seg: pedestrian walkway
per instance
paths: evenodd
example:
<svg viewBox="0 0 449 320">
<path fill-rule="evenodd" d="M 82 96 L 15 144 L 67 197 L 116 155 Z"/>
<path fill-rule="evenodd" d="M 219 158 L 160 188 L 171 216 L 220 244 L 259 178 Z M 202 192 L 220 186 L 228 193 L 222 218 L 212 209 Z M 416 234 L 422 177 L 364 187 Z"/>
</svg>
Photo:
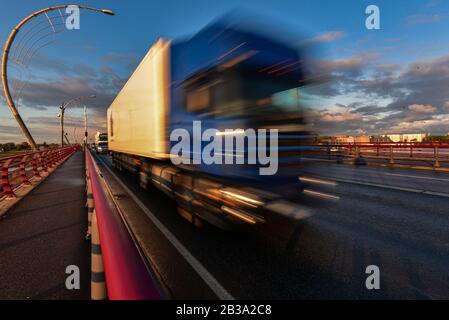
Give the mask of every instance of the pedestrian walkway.
<svg viewBox="0 0 449 320">
<path fill-rule="evenodd" d="M 15 206 L 0 221 L 0 299 L 90 299 L 90 243 L 84 240 L 87 223 L 84 160 L 83 152 L 78 151 L 69 158 L 44 181 L 40 184 Z M 66 279 L 69 275 L 65 273 L 68 265 L 75 265 L 79 267 L 80 273 L 80 290 L 68 290 L 65 285 Z"/>
</svg>

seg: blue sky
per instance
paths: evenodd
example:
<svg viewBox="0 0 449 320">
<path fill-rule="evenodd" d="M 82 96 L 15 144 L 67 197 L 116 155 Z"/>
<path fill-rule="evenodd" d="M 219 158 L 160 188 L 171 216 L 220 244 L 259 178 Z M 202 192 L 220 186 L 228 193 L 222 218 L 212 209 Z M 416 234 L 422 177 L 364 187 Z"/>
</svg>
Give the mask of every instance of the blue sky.
<svg viewBox="0 0 449 320">
<path fill-rule="evenodd" d="M 225 1 L 203 0 L 126 1 L 120 0 L 104 1 L 80 0 L 76 4 L 112 9 L 117 15 L 113 17 L 82 10 L 80 30 L 63 32 L 57 35 L 54 43 L 39 50 L 21 79 L 29 84 L 23 90 L 20 111 L 38 141 L 57 141 L 58 120 L 56 116 L 57 106 L 61 101 L 78 95 L 95 93 L 99 98 L 87 102 L 93 131 L 104 126 L 105 110 L 124 82 L 154 41 L 160 36 L 175 38 L 192 34 L 217 17 L 237 8 L 282 24 L 291 33 L 301 35 L 305 43 L 321 46 L 315 57 L 319 66 L 332 75 L 330 82 L 314 91 L 319 98 L 310 111 L 311 121 L 315 126 L 328 128 L 322 133 L 362 134 L 367 133 L 418 132 L 448 133 L 449 94 L 445 92 L 449 84 L 449 1 L 440 0 L 385 1 L 343 0 L 339 1 L 323 0 L 229 0 Z M 16 0 L 3 3 L 0 15 L 0 40 L 3 44 L 12 28 L 24 17 L 34 11 L 52 5 L 62 4 L 60 1 Z M 0 142 L 24 140 L 11 117 L 4 100 L 0 101 Z M 381 30 L 367 30 L 365 26 L 365 8 L 372 3 L 380 8 Z M 67 129 L 70 138 L 77 131 L 77 139 L 81 139 L 82 131 L 80 124 L 81 109 L 79 104 L 67 112 L 67 124 L 80 129 Z M 11 73 L 18 78 L 18 72 L 11 69 Z"/>
</svg>

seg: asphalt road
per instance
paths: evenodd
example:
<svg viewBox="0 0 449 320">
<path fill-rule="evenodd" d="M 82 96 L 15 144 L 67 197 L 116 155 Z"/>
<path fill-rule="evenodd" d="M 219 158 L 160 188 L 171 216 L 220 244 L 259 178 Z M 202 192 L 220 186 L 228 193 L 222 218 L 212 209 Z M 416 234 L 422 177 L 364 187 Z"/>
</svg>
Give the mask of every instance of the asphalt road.
<svg viewBox="0 0 449 320">
<path fill-rule="evenodd" d="M 310 200 L 307 204 L 316 208 L 314 215 L 305 220 L 297 221 L 271 217 L 267 224 L 243 231 L 225 232 L 211 227 L 197 229 L 178 215 L 174 202 L 157 189 L 141 190 L 131 175 L 113 170 L 108 155 L 100 156 L 118 177 L 216 280 L 236 299 L 449 299 L 449 174 L 426 171 L 408 170 L 329 164 L 314 164 L 304 170 L 304 176 L 334 180 L 339 184 L 330 192 L 341 198 L 337 201 Z M 379 290 L 368 290 L 365 285 L 366 269 L 370 265 L 379 266 L 381 283 Z M 203 285 L 195 285 L 191 279 L 183 290 L 192 298 L 204 297 L 205 291 L 197 292 Z M 179 257 L 174 257 L 169 266 L 180 278 L 184 274 Z M 161 251 L 177 250 L 163 242 L 154 244 Z M 208 298 L 217 298 L 210 290 Z"/>
</svg>

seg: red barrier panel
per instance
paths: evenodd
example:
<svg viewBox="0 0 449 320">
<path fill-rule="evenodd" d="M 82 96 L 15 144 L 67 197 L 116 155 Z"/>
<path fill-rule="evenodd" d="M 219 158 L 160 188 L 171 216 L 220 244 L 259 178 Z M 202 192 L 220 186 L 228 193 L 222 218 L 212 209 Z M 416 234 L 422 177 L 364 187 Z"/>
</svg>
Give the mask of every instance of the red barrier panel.
<svg viewBox="0 0 449 320">
<path fill-rule="evenodd" d="M 0 198 L 4 196 L 7 198 L 15 198 L 14 189 L 22 185 L 31 185 L 30 179 L 33 177 L 39 178 L 41 176 L 41 172 L 47 172 L 47 169 L 52 167 L 60 163 L 81 147 L 78 145 L 72 145 L 61 148 L 54 148 L 41 151 L 23 153 L 13 156 L 0 158 L 1 181 L 0 190 Z"/>
<path fill-rule="evenodd" d="M 90 152 L 86 152 L 86 164 L 89 168 L 92 191 L 94 199 L 95 213 L 97 217 L 99 233 L 104 265 L 108 298 L 112 300 L 161 300 L 158 287 L 149 273 L 119 213 L 114 205 L 107 197 L 104 191 L 94 166 L 94 161 Z"/>
</svg>

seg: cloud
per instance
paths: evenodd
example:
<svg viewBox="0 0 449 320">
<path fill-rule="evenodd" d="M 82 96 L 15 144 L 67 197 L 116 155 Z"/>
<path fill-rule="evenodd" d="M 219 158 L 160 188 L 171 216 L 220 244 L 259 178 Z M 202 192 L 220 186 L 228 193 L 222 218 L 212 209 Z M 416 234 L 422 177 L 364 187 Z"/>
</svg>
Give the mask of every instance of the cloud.
<svg viewBox="0 0 449 320">
<path fill-rule="evenodd" d="M 330 134 L 357 134 L 365 130 L 364 118 L 363 114 L 352 109 L 352 107 L 341 104 L 337 104 L 330 108 L 322 109 L 306 108 L 306 118 L 311 130 L 323 135 Z"/>
<path fill-rule="evenodd" d="M 329 72 L 329 81 L 312 90 L 312 95 L 330 102 L 344 101 L 350 110 L 329 108 L 324 111 L 311 113 L 320 120 L 315 122 L 321 130 L 329 134 L 350 133 L 356 134 L 356 128 L 362 128 L 369 134 L 381 134 L 393 131 L 407 133 L 411 131 L 438 134 L 444 134 L 448 131 L 447 126 L 441 119 L 447 119 L 449 104 L 449 96 L 446 91 L 449 86 L 449 55 L 445 55 L 431 59 L 417 61 L 407 64 L 391 64 L 379 63 L 375 56 L 367 58 L 359 55 L 327 61 L 317 61 L 316 64 L 325 72 Z"/>
<path fill-rule="evenodd" d="M 408 109 L 416 112 L 423 113 L 434 113 L 438 110 L 436 108 L 430 105 L 414 104 L 408 106 Z"/>
<path fill-rule="evenodd" d="M 431 0 L 427 3 L 426 3 L 425 7 L 428 8 L 432 8 L 437 6 L 441 4 L 441 0 Z"/>
<path fill-rule="evenodd" d="M 366 68 L 377 59 L 377 55 L 372 53 L 361 53 L 349 57 L 330 60 L 317 60 L 311 61 L 312 65 L 313 74 L 321 84 L 307 89 L 312 94 L 323 97 L 329 97 L 346 94 L 352 92 L 352 85 L 357 84 L 357 79 L 364 74 L 363 73 Z"/>
<path fill-rule="evenodd" d="M 111 87 L 115 87 L 111 83 L 113 79 L 102 79 L 106 82 L 99 84 L 95 83 L 100 79 L 85 78 L 63 78 L 62 81 L 46 82 L 26 82 L 26 87 L 19 101 L 21 106 L 25 106 L 37 110 L 44 110 L 49 107 L 59 106 L 63 102 L 79 96 L 96 95 L 95 99 L 84 100 L 86 104 L 94 109 L 103 110 L 109 106 L 115 96 L 111 91 Z M 71 108 L 81 108 L 83 104 L 72 104 Z M 108 88 L 104 87 L 112 86 Z"/>
<path fill-rule="evenodd" d="M 447 16 L 439 14 L 425 15 L 427 14 L 416 14 L 408 16 L 404 19 L 404 22 L 406 26 L 410 26 L 426 24 L 436 23 L 446 19 L 448 17 Z"/>
<path fill-rule="evenodd" d="M 65 123 L 67 127 L 82 127 L 83 119 L 73 118 L 69 115 L 79 114 L 84 102 L 87 106 L 89 111 L 89 126 L 94 130 L 104 130 L 106 123 L 106 110 L 124 84 L 129 75 L 128 65 L 124 62 L 132 63 L 133 59 L 127 59 L 127 55 L 107 55 L 102 59 L 102 63 L 95 67 L 84 63 L 76 63 L 58 58 L 54 59 L 44 55 L 38 55 L 30 72 L 23 79 L 24 89 L 19 98 L 15 100 L 21 114 L 33 135 L 37 141 L 57 142 L 59 124 L 56 117 L 57 109 L 62 102 L 81 96 L 96 95 L 96 99 L 88 99 L 80 103 L 71 104 L 66 114 Z M 18 142 L 24 140 L 20 130 L 10 130 L 3 126 L 0 130 L 0 138 Z M 10 83 L 14 82 L 16 74 L 11 74 Z M 5 102 L 0 97 L 0 105 L 6 108 Z M 73 134 L 69 130 L 69 135 Z"/>
<path fill-rule="evenodd" d="M 337 106 L 320 112 L 320 120 L 326 122 L 342 122 L 349 121 L 360 120 L 362 119 L 362 115 L 361 114 L 356 112 L 352 112 L 349 108 L 342 106 Z"/>
<path fill-rule="evenodd" d="M 112 63 L 113 64 L 117 64 L 123 66 L 130 71 L 134 71 L 141 59 L 141 57 L 135 53 L 127 54 L 114 52 L 110 52 L 103 57 L 103 61 L 108 65 Z"/>
<path fill-rule="evenodd" d="M 86 105 L 96 113 L 103 114 L 124 84 L 127 78 L 118 75 L 116 72 L 117 67 L 111 63 L 107 66 L 103 65 L 96 69 L 89 66 L 81 64 L 76 67 L 77 72 L 73 72 L 69 69 L 62 67 L 65 65 L 71 65 L 63 61 L 59 64 L 54 64 L 45 58 L 39 60 L 40 62 L 47 61 L 38 67 L 40 68 L 44 66 L 49 69 L 60 72 L 59 76 L 55 77 L 51 77 L 51 80 L 45 79 L 38 79 L 30 77 L 23 81 L 24 88 L 18 100 L 15 98 L 16 105 L 23 106 L 36 110 L 45 110 L 52 107 L 58 106 L 63 102 L 79 96 L 95 95 L 96 99 L 90 99 L 85 101 Z M 80 103 L 71 105 L 72 108 L 80 108 L 84 105 Z M 12 82 L 16 79 L 10 78 Z M 14 97 L 16 92 L 12 92 Z"/>
<path fill-rule="evenodd" d="M 3 125 L 0 125 L 0 131 L 1 139 L 0 141 L 4 141 L 8 140 L 9 137 L 14 137 L 19 134 L 20 134 L 20 131 L 18 126 L 5 125 L 1 124 Z"/>
<path fill-rule="evenodd" d="M 42 53 L 38 53 L 33 59 L 33 61 L 30 66 L 32 73 L 37 74 L 43 71 L 48 72 L 50 71 L 61 76 L 77 76 L 86 77 L 84 76 L 95 77 L 97 74 L 97 70 L 93 67 L 84 63 L 65 60 L 60 58 L 46 55 Z"/>
<path fill-rule="evenodd" d="M 319 34 L 312 38 L 304 40 L 303 42 L 304 44 L 319 43 L 326 43 L 335 41 L 340 39 L 346 35 L 343 31 L 328 31 L 330 32 L 326 32 Z"/>
<path fill-rule="evenodd" d="M 407 121 L 397 123 L 391 127 L 391 132 L 398 132 L 400 133 L 405 132 L 409 133 L 416 132 L 439 132 L 443 134 L 447 134 L 447 124 L 449 121 L 449 115 L 444 116 L 433 116 L 432 118 L 424 120 L 412 121 L 407 122 Z"/>
</svg>

